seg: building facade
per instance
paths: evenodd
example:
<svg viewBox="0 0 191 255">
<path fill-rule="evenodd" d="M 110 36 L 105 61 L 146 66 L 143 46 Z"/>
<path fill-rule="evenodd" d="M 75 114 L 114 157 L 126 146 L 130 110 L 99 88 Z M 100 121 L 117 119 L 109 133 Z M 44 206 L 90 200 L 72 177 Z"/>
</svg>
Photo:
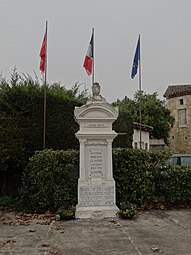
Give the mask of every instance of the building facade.
<svg viewBox="0 0 191 255">
<path fill-rule="evenodd" d="M 175 119 L 175 123 L 170 132 L 169 145 L 169 149 L 171 153 L 191 153 L 191 85 L 172 85 L 167 88 L 167 89 L 164 95 L 166 99 L 166 105 L 169 110 L 170 110 L 172 115 Z"/>
<path fill-rule="evenodd" d="M 141 131 L 140 128 L 140 124 L 135 122 L 133 124 L 133 138 L 132 147 L 136 149 L 140 149 L 140 148 L 145 150 L 149 150 L 150 148 L 149 136 L 149 132 L 153 129 L 153 127 L 146 125 L 142 124 L 141 127 Z"/>
</svg>

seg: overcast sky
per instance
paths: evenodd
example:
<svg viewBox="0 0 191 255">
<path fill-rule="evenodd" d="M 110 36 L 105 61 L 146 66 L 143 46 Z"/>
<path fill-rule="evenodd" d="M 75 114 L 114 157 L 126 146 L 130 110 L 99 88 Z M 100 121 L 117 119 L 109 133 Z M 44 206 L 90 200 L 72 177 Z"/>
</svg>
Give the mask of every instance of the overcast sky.
<svg viewBox="0 0 191 255">
<path fill-rule="evenodd" d="M 83 67 L 83 63 L 91 35 L 92 26 L 95 28 L 95 80 L 101 84 L 101 94 L 110 102 L 127 97 L 131 98 L 138 89 L 138 75 L 132 80 L 130 76 L 134 54 L 139 33 L 141 37 L 142 86 L 142 88 L 146 93 L 157 92 L 161 99 L 169 84 L 191 84 L 191 0 L 0 0 L 1 13 L 0 18 L 0 28 L 1 34 L 0 45 L 0 70 L 5 78 L 9 78 L 15 65 L 20 73 L 27 73 L 33 76 L 35 71 L 40 79 L 39 62 L 39 54 L 45 30 L 45 22 L 48 21 L 48 65 L 47 78 L 49 83 L 59 82 L 67 88 L 71 87 L 75 82 L 84 83 L 89 90 L 91 87 L 91 78 L 86 73 Z"/>
</svg>

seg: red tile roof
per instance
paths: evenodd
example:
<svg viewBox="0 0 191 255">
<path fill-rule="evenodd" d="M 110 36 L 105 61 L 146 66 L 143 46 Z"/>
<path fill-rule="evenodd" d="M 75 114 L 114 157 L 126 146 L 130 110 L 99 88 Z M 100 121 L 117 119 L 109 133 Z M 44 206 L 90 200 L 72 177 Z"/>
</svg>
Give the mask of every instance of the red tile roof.
<svg viewBox="0 0 191 255">
<path fill-rule="evenodd" d="M 141 125 L 141 130 L 143 131 L 147 131 L 148 132 L 153 130 L 153 127 L 148 125 L 146 125 L 142 123 Z M 139 130 L 140 128 L 140 123 L 134 122 L 133 123 L 133 128 L 137 130 Z"/>
<path fill-rule="evenodd" d="M 189 84 L 185 85 L 170 85 L 167 89 L 163 96 L 168 99 L 169 98 L 177 97 L 187 95 L 191 95 L 191 85 Z"/>
</svg>

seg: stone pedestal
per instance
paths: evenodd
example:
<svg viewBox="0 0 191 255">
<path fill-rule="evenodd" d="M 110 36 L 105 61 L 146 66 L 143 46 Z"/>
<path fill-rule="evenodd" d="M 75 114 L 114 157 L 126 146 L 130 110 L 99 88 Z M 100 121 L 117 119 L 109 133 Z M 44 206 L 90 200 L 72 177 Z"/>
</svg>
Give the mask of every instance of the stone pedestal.
<svg viewBox="0 0 191 255">
<path fill-rule="evenodd" d="M 80 144 L 80 176 L 78 182 L 78 203 L 76 209 L 76 218 L 98 218 L 115 217 L 118 209 L 115 204 L 116 202 L 115 182 L 113 178 L 112 159 L 112 141 L 117 136 L 116 132 L 112 130 L 112 123 L 118 118 L 118 109 L 113 107 L 109 104 L 106 101 L 99 93 L 100 87 L 98 87 L 98 94 L 94 88 L 93 93 L 93 97 L 90 98 L 85 105 L 76 108 L 74 112 L 75 118 L 80 127 L 79 131 L 76 134 Z M 97 83 L 92 85 L 101 86 Z"/>
</svg>

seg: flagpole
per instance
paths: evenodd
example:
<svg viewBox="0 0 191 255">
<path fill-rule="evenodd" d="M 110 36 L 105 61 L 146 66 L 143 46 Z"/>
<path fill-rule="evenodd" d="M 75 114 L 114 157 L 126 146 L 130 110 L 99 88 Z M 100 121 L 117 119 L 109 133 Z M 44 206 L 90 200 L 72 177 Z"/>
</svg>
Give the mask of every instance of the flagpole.
<svg viewBox="0 0 191 255">
<path fill-rule="evenodd" d="M 142 86 L 141 82 L 142 84 L 141 73 L 141 62 L 140 53 L 140 49 L 139 51 L 139 59 L 138 57 L 139 65 L 139 108 L 140 124 L 140 149 L 142 149 L 142 115 L 141 111 L 142 107 L 141 108 L 142 104 L 141 106 L 142 102 L 142 91 L 141 84 Z M 139 35 L 139 41 L 140 39 L 140 33 Z M 140 44 L 141 46 L 141 43 Z"/>
<path fill-rule="evenodd" d="M 46 44 L 45 61 L 45 66 L 44 81 L 44 116 L 43 131 L 43 150 L 45 150 L 46 146 L 46 109 L 47 105 L 46 94 L 47 76 L 47 33 L 48 23 L 46 20 L 46 28 L 45 32 L 46 38 L 45 40 Z"/>
<path fill-rule="evenodd" d="M 95 78 L 95 69 L 94 71 L 95 66 L 94 62 L 95 60 L 94 47 L 95 47 L 94 40 L 94 28 L 92 28 L 93 43 L 93 50 L 92 48 L 93 56 L 93 60 L 92 73 L 92 86 L 94 84 Z"/>
</svg>

